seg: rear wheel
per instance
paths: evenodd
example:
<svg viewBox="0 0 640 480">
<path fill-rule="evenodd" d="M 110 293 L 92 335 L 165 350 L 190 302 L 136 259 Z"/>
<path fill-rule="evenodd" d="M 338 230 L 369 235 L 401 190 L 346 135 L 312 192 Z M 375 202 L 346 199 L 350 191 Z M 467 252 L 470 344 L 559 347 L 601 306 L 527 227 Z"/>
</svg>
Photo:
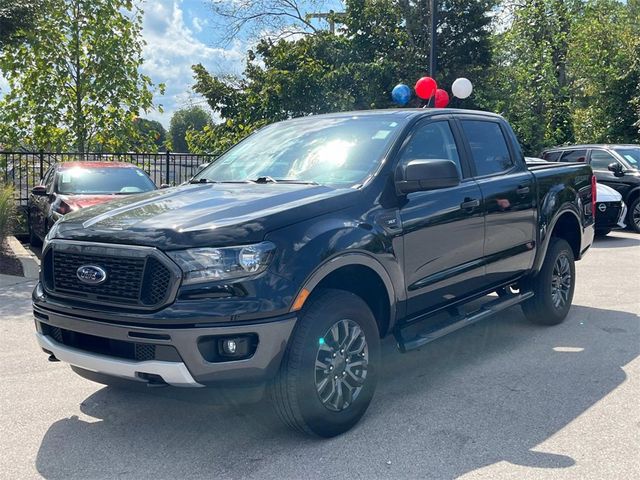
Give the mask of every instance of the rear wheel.
<svg viewBox="0 0 640 480">
<path fill-rule="evenodd" d="M 640 233 L 640 196 L 633 201 L 629 207 L 628 222 L 629 228 L 637 233 Z"/>
<path fill-rule="evenodd" d="M 575 287 L 575 261 L 573 251 L 566 240 L 553 237 L 550 242 L 542 269 L 530 282 L 528 286 L 534 292 L 534 296 L 522 304 L 523 311 L 528 319 L 535 323 L 546 325 L 553 325 L 561 323 L 566 317 L 570 309 Z"/>
<path fill-rule="evenodd" d="M 328 289 L 318 294 L 303 311 L 290 342 L 280 370 L 270 389 L 272 402 L 280 418 L 289 426 L 302 432 L 323 437 L 330 437 L 341 434 L 355 425 L 365 412 L 372 398 L 376 385 L 380 351 L 379 333 L 375 319 L 367 304 L 359 297 L 347 291 Z"/>
</svg>

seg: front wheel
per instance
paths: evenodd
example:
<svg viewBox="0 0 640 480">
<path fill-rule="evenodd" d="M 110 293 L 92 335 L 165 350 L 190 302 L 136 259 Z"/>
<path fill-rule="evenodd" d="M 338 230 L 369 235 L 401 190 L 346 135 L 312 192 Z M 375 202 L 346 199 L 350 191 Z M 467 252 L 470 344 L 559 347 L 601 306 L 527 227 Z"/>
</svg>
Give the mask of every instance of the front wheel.
<svg viewBox="0 0 640 480">
<path fill-rule="evenodd" d="M 629 207 L 628 220 L 628 224 L 630 229 L 636 233 L 640 233 L 640 196 L 633 201 Z"/>
<path fill-rule="evenodd" d="M 313 298 L 303 311 L 288 346 L 280 371 L 270 388 L 271 400 L 280 418 L 289 426 L 302 432 L 323 437 L 334 437 L 352 428 L 365 413 L 373 396 L 377 379 L 380 351 L 379 333 L 374 316 L 365 302 L 353 293 L 339 290 L 326 289 Z"/>
<path fill-rule="evenodd" d="M 533 292 L 535 296 L 522 304 L 522 308 L 527 318 L 532 322 L 545 325 L 553 325 L 561 323 L 566 317 L 571 306 L 575 287 L 575 261 L 573 251 L 566 240 L 555 237 L 551 239 L 541 271 L 530 281 L 528 286 Z"/>
</svg>

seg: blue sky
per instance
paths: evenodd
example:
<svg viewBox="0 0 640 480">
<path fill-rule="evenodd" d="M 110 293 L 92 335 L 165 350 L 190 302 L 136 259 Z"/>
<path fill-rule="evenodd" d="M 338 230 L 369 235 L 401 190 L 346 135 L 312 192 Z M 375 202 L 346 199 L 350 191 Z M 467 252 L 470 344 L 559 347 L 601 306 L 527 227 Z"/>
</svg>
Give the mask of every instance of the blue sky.
<svg viewBox="0 0 640 480">
<path fill-rule="evenodd" d="M 171 115 L 175 110 L 195 103 L 207 108 L 206 102 L 191 91 L 193 80 L 191 66 L 201 62 L 212 74 L 230 74 L 241 75 L 244 69 L 245 57 L 248 46 L 246 41 L 238 40 L 230 44 L 223 43 L 220 32 L 214 27 L 215 17 L 208 0 L 146 0 L 143 4 L 144 15 L 143 22 L 143 36 L 147 44 L 144 50 L 145 62 L 141 71 L 149 75 L 154 83 L 166 83 L 165 96 L 155 95 L 155 102 L 163 105 L 164 113 L 156 111 L 149 112 L 145 117 L 157 120 L 168 128 Z M 333 3 L 340 9 L 340 1 L 335 0 L 318 3 Z M 236 2 L 244 0 L 226 0 L 230 2 Z"/>
<path fill-rule="evenodd" d="M 191 66 L 200 62 L 213 74 L 241 74 L 244 68 L 246 43 L 239 41 L 223 46 L 216 29 L 212 25 L 213 14 L 207 2 L 202 0 L 148 0 L 144 2 L 143 36 L 147 44 L 144 49 L 145 62 L 142 68 L 143 73 L 149 75 L 154 83 L 166 83 L 166 90 L 164 95 L 155 94 L 155 102 L 163 106 L 165 112 L 151 111 L 145 116 L 159 121 L 167 128 L 172 114 L 176 109 L 193 104 L 207 106 L 202 98 L 190 92 L 193 81 Z"/>
</svg>

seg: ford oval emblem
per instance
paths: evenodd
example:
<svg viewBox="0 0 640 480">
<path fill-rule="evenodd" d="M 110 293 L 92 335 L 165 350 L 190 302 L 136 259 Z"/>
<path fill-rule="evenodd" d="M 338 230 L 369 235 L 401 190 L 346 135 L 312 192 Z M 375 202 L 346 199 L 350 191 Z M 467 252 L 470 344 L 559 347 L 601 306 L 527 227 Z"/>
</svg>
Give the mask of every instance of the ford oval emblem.
<svg viewBox="0 0 640 480">
<path fill-rule="evenodd" d="M 84 283 L 91 285 L 97 285 L 103 283 L 107 278 L 107 274 L 105 270 L 97 266 L 93 265 L 84 265 L 77 268 L 76 274 L 79 280 Z"/>
</svg>

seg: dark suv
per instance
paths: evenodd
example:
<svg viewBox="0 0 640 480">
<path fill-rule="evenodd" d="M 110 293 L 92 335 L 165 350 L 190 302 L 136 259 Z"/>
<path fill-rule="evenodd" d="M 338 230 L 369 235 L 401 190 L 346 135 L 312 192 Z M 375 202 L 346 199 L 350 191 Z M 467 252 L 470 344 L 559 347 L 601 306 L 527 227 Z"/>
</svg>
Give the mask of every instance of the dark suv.
<svg viewBox="0 0 640 480">
<path fill-rule="evenodd" d="M 609 145 L 597 145 L 577 145 L 547 149 L 541 154 L 546 161 L 563 162 L 583 162 L 591 165 L 598 182 L 614 188 L 621 194 L 625 203 L 628 207 L 627 225 L 636 232 L 640 234 L 640 145 L 629 144 Z"/>
</svg>

